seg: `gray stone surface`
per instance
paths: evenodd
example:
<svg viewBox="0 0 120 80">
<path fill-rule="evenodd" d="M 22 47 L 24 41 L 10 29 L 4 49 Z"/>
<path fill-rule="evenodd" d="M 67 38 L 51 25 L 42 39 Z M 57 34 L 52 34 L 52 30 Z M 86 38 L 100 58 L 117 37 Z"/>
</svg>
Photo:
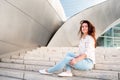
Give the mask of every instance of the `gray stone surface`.
<svg viewBox="0 0 120 80">
<path fill-rule="evenodd" d="M 40 56 L 42 57 L 36 56 L 37 57 L 33 56 L 24 56 L 24 60 L 44 60 L 49 61 L 49 57 L 45 57 L 47 58 Z"/>
<path fill-rule="evenodd" d="M 16 59 L 23 59 L 25 57 L 22 55 L 12 55 L 11 58 Z"/>
<path fill-rule="evenodd" d="M 118 77 L 119 75 L 118 79 L 120 80 L 120 71 L 119 73 Z"/>
<path fill-rule="evenodd" d="M 73 72 L 75 76 L 89 77 L 92 78 L 107 79 L 110 80 L 108 79 L 113 80 L 118 80 L 118 72 L 110 71 L 94 70 L 90 71 L 84 71 L 74 70 Z"/>
<path fill-rule="evenodd" d="M 19 78 L 23 79 L 23 73 L 24 75 L 23 71 L 16 70 L 10 69 L 0 68 L 0 75 L 3 76 L 7 76 Z"/>
<path fill-rule="evenodd" d="M 16 69 L 20 69 L 24 70 L 25 69 L 25 65 L 21 64 L 17 64 L 9 63 L 2 63 L 1 61 L 0 66 L 2 68 L 9 68 Z"/>
<path fill-rule="evenodd" d="M 110 64 L 97 64 L 95 65 L 95 69 L 107 70 L 120 71 L 120 64 L 112 64 L 108 63 Z"/>
<path fill-rule="evenodd" d="M 0 76 L 0 80 L 21 80 L 23 79 L 19 79 L 8 77 L 6 77 Z"/>
<path fill-rule="evenodd" d="M 1 25 L 0 34 L 0 54 L 5 54 L 18 50 L 26 48 L 35 47 L 39 45 L 42 46 L 48 45 L 47 44 L 49 40 L 59 27 L 63 24 L 63 20 L 62 19 L 58 14 L 51 4 L 47 1 L 49 0 L 0 0 L 0 8 L 1 6 L 0 13 L 0 21 L 1 19 L 0 27 Z M 49 9 L 49 13 L 48 11 Z"/>
<path fill-rule="evenodd" d="M 55 64 L 55 62 L 45 61 L 38 61 L 30 60 L 26 60 L 25 59 L 24 64 L 28 64 L 37 65 L 50 66 L 56 65 Z"/>
<path fill-rule="evenodd" d="M 23 63 L 23 60 L 19 59 L 13 59 L 5 58 L 1 58 L 2 63 L 3 62 L 16 63 Z"/>
<path fill-rule="evenodd" d="M 41 75 L 40 73 L 26 72 L 25 75 L 25 79 L 30 80 L 99 80 L 99 79 L 85 78 L 79 77 L 75 78 L 77 77 L 57 77 L 57 74 L 53 75 Z"/>
<path fill-rule="evenodd" d="M 49 66 L 44 66 L 32 65 L 26 65 L 25 68 L 25 70 L 32 71 L 37 71 L 37 72 L 41 69 L 47 69 L 51 66 L 47 67 Z"/>
<path fill-rule="evenodd" d="M 109 61 L 104 61 L 106 60 L 102 61 L 96 61 L 97 64 L 109 64 L 114 65 L 117 64 L 115 65 L 119 64 L 120 66 L 120 61 L 113 61 L 115 60 Z"/>
</svg>

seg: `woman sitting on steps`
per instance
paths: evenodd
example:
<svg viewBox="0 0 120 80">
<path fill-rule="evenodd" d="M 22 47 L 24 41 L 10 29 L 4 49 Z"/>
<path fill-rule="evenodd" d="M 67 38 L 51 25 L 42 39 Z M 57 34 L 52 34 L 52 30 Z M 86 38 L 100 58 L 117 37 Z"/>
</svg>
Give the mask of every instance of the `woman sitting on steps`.
<svg viewBox="0 0 120 80">
<path fill-rule="evenodd" d="M 66 71 L 59 74 L 57 75 L 60 76 L 73 76 L 71 70 L 72 67 L 79 70 L 88 70 L 92 69 L 95 63 L 95 50 L 96 44 L 95 31 L 95 27 L 87 20 L 82 20 L 80 23 L 80 27 L 79 34 L 81 34 L 80 38 L 79 47 L 79 55 L 75 55 L 74 53 L 67 53 L 64 59 L 62 60 L 54 66 L 48 69 L 39 70 L 40 73 L 43 74 L 53 74 L 54 72 L 64 68 L 65 66 Z"/>
</svg>

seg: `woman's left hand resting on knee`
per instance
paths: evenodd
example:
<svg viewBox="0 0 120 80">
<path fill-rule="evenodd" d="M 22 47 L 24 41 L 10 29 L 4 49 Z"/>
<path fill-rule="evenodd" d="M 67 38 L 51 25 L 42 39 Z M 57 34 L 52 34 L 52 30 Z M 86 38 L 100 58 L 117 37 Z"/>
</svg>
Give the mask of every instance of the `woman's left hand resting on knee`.
<svg viewBox="0 0 120 80">
<path fill-rule="evenodd" d="M 86 54 L 82 54 L 74 58 L 70 61 L 70 65 L 74 65 L 75 64 L 79 61 L 84 60 L 82 59 L 86 58 L 87 55 Z"/>
</svg>

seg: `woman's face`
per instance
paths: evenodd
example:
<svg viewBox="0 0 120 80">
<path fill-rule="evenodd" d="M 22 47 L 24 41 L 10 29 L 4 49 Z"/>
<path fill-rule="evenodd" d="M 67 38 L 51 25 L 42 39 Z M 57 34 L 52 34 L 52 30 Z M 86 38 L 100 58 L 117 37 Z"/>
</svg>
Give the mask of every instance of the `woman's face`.
<svg viewBox="0 0 120 80">
<path fill-rule="evenodd" d="M 83 23 L 82 26 L 82 33 L 84 34 L 88 34 L 88 24 L 87 23 Z"/>
</svg>

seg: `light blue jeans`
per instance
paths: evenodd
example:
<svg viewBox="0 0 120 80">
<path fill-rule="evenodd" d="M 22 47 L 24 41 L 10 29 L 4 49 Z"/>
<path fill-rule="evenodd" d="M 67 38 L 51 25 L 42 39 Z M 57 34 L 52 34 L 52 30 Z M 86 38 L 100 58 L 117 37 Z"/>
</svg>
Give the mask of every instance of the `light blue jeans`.
<svg viewBox="0 0 120 80">
<path fill-rule="evenodd" d="M 65 66 L 66 71 L 71 71 L 71 69 L 72 67 L 79 70 L 88 70 L 92 69 L 94 64 L 93 63 L 91 59 L 87 58 L 85 58 L 85 59 L 78 62 L 72 66 L 68 63 L 75 57 L 77 56 L 73 53 L 70 52 L 66 54 L 65 58 L 54 66 L 48 69 L 49 74 L 50 73 L 54 73 L 56 71 L 63 69 Z"/>
</svg>

